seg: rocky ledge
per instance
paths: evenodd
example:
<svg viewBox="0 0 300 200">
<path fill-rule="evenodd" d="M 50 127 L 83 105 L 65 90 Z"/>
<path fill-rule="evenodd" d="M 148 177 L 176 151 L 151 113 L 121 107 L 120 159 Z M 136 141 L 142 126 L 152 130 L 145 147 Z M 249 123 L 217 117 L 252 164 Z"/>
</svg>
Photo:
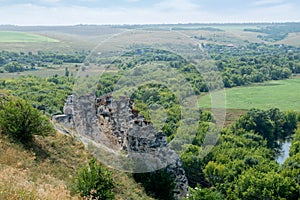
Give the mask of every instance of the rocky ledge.
<svg viewBox="0 0 300 200">
<path fill-rule="evenodd" d="M 170 175 L 174 177 L 175 183 L 174 195 L 175 199 L 181 199 L 187 194 L 188 188 L 188 184 L 186 176 L 179 157 L 170 147 L 164 134 L 160 131 L 156 131 L 152 124 L 148 121 L 134 109 L 134 101 L 125 97 L 121 97 L 118 99 L 114 99 L 109 95 L 97 98 L 94 94 L 78 97 L 74 95 L 68 96 L 64 108 L 64 114 L 53 116 L 53 121 L 55 121 L 57 129 L 63 132 L 77 137 L 82 141 L 87 144 L 92 141 L 103 146 L 113 152 L 118 152 L 122 151 L 125 159 L 134 161 L 133 172 L 150 172 L 158 169 L 165 168 Z M 101 154 L 102 157 L 109 157 Z M 98 151 L 93 153 L 99 153 L 99 149 Z"/>
</svg>

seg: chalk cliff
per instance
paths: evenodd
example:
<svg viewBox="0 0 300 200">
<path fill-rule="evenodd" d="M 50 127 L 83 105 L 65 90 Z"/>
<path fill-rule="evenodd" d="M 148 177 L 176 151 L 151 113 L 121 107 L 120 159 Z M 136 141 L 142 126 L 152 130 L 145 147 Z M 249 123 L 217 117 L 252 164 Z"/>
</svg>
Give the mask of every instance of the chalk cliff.
<svg viewBox="0 0 300 200">
<path fill-rule="evenodd" d="M 118 99 L 113 99 L 110 95 L 97 98 L 93 94 L 79 97 L 72 95 L 68 97 L 64 107 L 64 114 L 53 116 L 53 120 L 56 121 L 57 129 L 66 133 L 73 135 L 82 141 L 88 146 L 92 144 L 97 147 L 91 152 L 99 157 L 104 158 L 104 163 L 116 168 L 127 171 L 138 172 L 150 172 L 158 169 L 165 168 L 170 175 L 174 178 L 175 184 L 174 195 L 175 199 L 181 199 L 187 194 L 188 184 L 186 176 L 179 157 L 170 147 L 164 134 L 160 131 L 156 131 L 152 124 L 148 121 L 133 108 L 135 102 L 127 97 L 122 97 Z"/>
</svg>

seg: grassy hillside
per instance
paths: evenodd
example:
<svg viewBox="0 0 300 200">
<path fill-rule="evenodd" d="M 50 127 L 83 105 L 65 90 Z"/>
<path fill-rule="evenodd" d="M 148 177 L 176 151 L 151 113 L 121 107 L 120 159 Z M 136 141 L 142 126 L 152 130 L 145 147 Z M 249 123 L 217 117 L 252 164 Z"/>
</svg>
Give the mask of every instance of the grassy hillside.
<svg viewBox="0 0 300 200">
<path fill-rule="evenodd" d="M 59 42 L 58 40 L 43 36 L 35 34 L 23 32 L 7 31 L 0 31 L 0 43 L 4 43 L 6 42 L 11 43 L 26 42 L 24 43 L 33 42 Z"/>
<path fill-rule="evenodd" d="M 53 136 L 48 136 L 44 138 L 40 137 L 35 137 L 36 143 L 29 148 L 26 148 L 19 144 L 11 143 L 2 135 L 0 135 L 0 199 L 82 199 L 79 195 L 71 193 L 70 189 L 73 183 L 73 179 L 76 170 L 86 165 L 91 156 L 84 148 L 83 144 L 79 142 L 75 139 L 68 136 L 58 133 Z M 140 185 L 135 182 L 131 175 L 111 169 L 116 187 L 114 191 L 116 199 L 150 199 L 145 193 Z"/>
<path fill-rule="evenodd" d="M 276 81 L 271 81 L 260 84 L 255 84 L 250 86 L 244 87 L 238 87 L 226 89 L 226 109 L 249 109 L 251 108 L 268 109 L 276 107 L 284 111 L 289 110 L 300 111 L 299 103 L 300 95 L 300 78 L 298 78 Z M 200 98 L 199 105 L 202 108 L 210 108 L 211 106 L 210 99 L 211 101 L 210 95 L 206 95 Z M 215 107 L 219 107 L 217 103 Z"/>
<path fill-rule="evenodd" d="M 283 40 L 277 42 L 277 44 L 283 43 L 284 44 L 295 46 L 298 46 L 299 48 L 300 44 L 300 34 L 299 32 L 297 33 L 289 33 L 287 37 L 288 38 L 286 38 Z"/>
</svg>

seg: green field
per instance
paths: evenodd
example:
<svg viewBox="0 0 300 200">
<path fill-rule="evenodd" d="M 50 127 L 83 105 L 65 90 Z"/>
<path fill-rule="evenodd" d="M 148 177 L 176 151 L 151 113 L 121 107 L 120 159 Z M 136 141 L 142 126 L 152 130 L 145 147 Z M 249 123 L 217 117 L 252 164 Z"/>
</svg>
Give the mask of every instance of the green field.
<svg viewBox="0 0 300 200">
<path fill-rule="evenodd" d="M 31 33 L 22 32 L 12 31 L 0 31 L 0 43 L 17 43 L 22 42 L 26 43 L 39 42 L 59 42 L 58 40 L 43 36 Z"/>
<path fill-rule="evenodd" d="M 267 109 L 276 107 L 284 111 L 289 110 L 300 111 L 300 77 L 296 78 L 290 79 L 285 80 L 271 81 L 260 84 L 257 84 L 245 87 L 238 87 L 234 88 L 226 89 L 226 109 L 248 109 L 252 108 Z M 199 102 L 200 108 L 211 108 L 211 99 L 210 95 L 205 95 L 200 98 Z M 222 107 L 221 104 L 216 104 L 216 108 Z"/>
</svg>

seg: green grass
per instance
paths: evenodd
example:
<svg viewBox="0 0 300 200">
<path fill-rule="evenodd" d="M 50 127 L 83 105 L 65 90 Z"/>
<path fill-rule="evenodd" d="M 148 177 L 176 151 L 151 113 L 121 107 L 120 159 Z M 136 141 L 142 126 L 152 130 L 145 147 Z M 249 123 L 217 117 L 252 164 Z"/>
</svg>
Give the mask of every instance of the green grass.
<svg viewBox="0 0 300 200">
<path fill-rule="evenodd" d="M 261 84 L 257 84 L 245 87 L 238 87 L 234 88 L 226 89 L 226 109 L 246 109 L 255 108 L 264 109 L 268 109 L 276 107 L 284 111 L 289 110 L 300 111 L 300 77 L 296 78 L 284 80 L 266 82 Z M 211 99 L 210 95 L 205 95 L 200 98 L 199 103 L 200 108 L 211 108 Z M 214 107 L 218 108 L 222 107 L 221 103 L 217 103 Z"/>
<path fill-rule="evenodd" d="M 0 31 L 0 43 L 17 43 L 22 42 L 26 43 L 39 42 L 59 42 L 58 40 L 43 36 L 31 33 L 22 32 L 12 31 Z"/>
</svg>

